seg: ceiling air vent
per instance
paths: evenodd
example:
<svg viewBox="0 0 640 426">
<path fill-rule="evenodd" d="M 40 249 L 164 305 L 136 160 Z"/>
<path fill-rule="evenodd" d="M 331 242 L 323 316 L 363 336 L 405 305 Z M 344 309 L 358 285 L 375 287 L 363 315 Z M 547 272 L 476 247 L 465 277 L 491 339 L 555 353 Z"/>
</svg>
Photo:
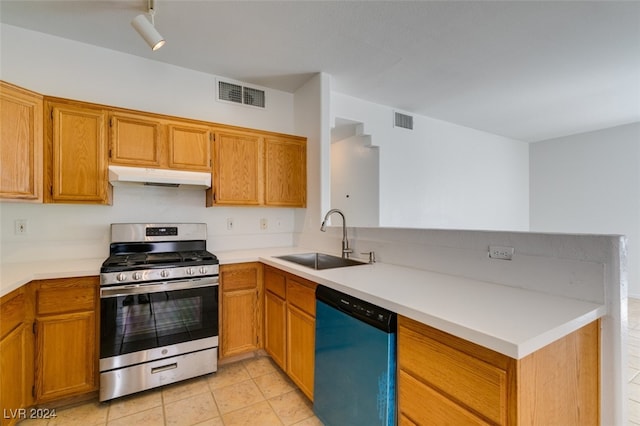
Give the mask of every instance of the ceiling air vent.
<svg viewBox="0 0 640 426">
<path fill-rule="evenodd" d="M 261 108 L 265 108 L 265 92 L 262 90 L 246 87 L 240 85 L 222 81 L 218 81 L 218 98 L 219 100 L 257 107 Z"/>
<path fill-rule="evenodd" d="M 394 126 L 403 128 L 413 130 L 413 117 L 408 115 L 397 112 L 395 112 Z"/>
</svg>

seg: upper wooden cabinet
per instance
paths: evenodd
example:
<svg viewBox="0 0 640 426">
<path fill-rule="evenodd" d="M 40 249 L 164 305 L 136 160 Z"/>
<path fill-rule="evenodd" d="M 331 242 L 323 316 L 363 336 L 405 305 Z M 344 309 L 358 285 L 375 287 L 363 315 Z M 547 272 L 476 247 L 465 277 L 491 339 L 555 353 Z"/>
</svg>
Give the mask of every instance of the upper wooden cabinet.
<svg viewBox="0 0 640 426">
<path fill-rule="evenodd" d="M 43 96 L 0 81 L 0 198 L 38 202 L 42 202 L 42 188 Z"/>
<path fill-rule="evenodd" d="M 211 157 L 211 147 L 212 133 L 209 127 L 172 121 L 167 124 L 168 150 L 168 164 L 169 168 L 194 170 L 199 171 L 210 172 L 212 164 Z"/>
<path fill-rule="evenodd" d="M 262 147 L 262 137 L 257 134 L 219 130 L 216 130 L 214 138 L 213 188 L 207 194 L 208 205 L 258 205 L 262 204 L 263 193 L 261 185 L 263 172 Z"/>
<path fill-rule="evenodd" d="M 111 130 L 110 137 L 110 163 L 120 165 L 155 168 L 167 168 L 184 170 L 209 172 L 211 168 L 211 144 L 212 134 L 209 126 L 187 120 L 171 119 L 158 115 L 115 110 L 110 113 L 109 121 Z"/>
<path fill-rule="evenodd" d="M 234 205 L 288 207 L 306 207 L 306 139 L 261 133 L 219 129 L 215 130 L 214 141 L 213 188 L 207 194 L 207 205 Z"/>
<path fill-rule="evenodd" d="M 162 145 L 161 141 L 162 137 L 162 125 L 158 119 L 154 119 L 148 116 L 134 114 L 118 113 L 111 113 L 110 118 L 111 139 L 110 140 L 110 163 L 117 164 L 135 166 L 157 167 L 161 166 Z"/>
<path fill-rule="evenodd" d="M 110 204 L 112 191 L 111 186 L 108 181 L 107 156 L 107 111 L 99 107 L 65 100 L 45 99 L 45 141 L 44 158 L 45 202 L 58 203 L 77 203 Z"/>
<path fill-rule="evenodd" d="M 265 158 L 265 205 L 289 207 L 304 207 L 306 203 L 306 140 L 281 137 L 266 137 L 264 142 Z"/>
</svg>

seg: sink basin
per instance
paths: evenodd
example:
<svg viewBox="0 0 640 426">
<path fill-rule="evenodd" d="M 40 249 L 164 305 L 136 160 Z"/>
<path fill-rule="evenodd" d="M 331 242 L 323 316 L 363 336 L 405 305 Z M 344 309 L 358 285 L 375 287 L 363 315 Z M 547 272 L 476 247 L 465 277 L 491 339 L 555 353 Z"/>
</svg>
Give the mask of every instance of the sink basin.
<svg viewBox="0 0 640 426">
<path fill-rule="evenodd" d="M 320 253 L 304 253 L 302 254 L 295 254 L 280 256 L 275 256 L 276 258 L 288 261 L 307 267 L 318 270 L 346 267 L 367 264 L 363 262 L 351 259 Z"/>
</svg>

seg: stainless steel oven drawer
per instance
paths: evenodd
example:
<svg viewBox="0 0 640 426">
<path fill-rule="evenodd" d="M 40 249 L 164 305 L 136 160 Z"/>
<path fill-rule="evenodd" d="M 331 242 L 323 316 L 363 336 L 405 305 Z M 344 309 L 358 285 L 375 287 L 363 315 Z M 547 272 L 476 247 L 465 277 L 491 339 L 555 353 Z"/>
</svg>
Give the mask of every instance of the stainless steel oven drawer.
<svg viewBox="0 0 640 426">
<path fill-rule="evenodd" d="M 217 371 L 217 348 L 203 350 L 173 357 L 100 373 L 100 393 L 99 398 L 101 402 L 122 396 L 165 385 Z"/>
</svg>

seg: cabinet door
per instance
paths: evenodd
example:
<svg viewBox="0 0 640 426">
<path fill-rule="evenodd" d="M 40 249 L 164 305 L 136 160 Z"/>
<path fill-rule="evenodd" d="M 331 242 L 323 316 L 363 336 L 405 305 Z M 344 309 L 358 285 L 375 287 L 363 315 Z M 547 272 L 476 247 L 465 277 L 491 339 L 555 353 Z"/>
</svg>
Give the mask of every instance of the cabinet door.
<svg viewBox="0 0 640 426">
<path fill-rule="evenodd" d="M 214 163 L 213 167 L 214 173 L 213 179 L 214 183 L 213 192 L 211 196 L 211 203 L 221 205 L 260 205 L 263 199 L 262 180 L 263 167 L 262 162 L 262 140 L 260 136 L 248 133 L 224 132 L 220 131 L 215 134 L 214 143 Z"/>
<path fill-rule="evenodd" d="M 5 425 L 10 425 L 14 424 L 19 420 L 17 416 L 10 417 L 9 409 L 15 410 L 26 407 L 30 405 L 29 396 L 31 392 L 32 381 L 30 380 L 29 369 L 32 364 L 32 354 L 28 349 L 28 339 L 32 337 L 31 327 L 23 324 L 0 340 L 0 405 L 4 411 L 0 424 Z"/>
<path fill-rule="evenodd" d="M 80 104 L 60 104 L 52 103 L 49 108 L 51 121 L 47 126 L 47 154 L 45 158 L 49 191 L 44 201 L 52 202 L 109 204 L 111 200 L 111 189 L 108 180 L 106 130 L 106 112 L 101 109 L 84 106 Z"/>
<path fill-rule="evenodd" d="M 162 150 L 161 143 L 161 125 L 160 121 L 147 116 L 121 113 L 113 113 L 110 118 L 111 138 L 110 163 L 133 166 L 160 167 Z"/>
<path fill-rule="evenodd" d="M 287 312 L 287 371 L 292 380 L 295 382 L 307 397 L 313 401 L 314 374 L 315 332 L 315 318 L 293 305 L 288 303 Z"/>
<path fill-rule="evenodd" d="M 301 140 L 284 138 L 266 137 L 265 142 L 265 204 L 272 206 L 306 207 L 306 140 Z"/>
<path fill-rule="evenodd" d="M 169 153 L 168 167 L 176 169 L 211 172 L 211 132 L 208 127 L 175 123 L 168 125 L 168 155 Z"/>
<path fill-rule="evenodd" d="M 97 386 L 95 370 L 96 352 L 96 335 L 95 316 L 94 312 L 80 312 L 77 313 L 38 318 L 36 322 L 36 398 L 38 402 L 46 401 L 68 396 L 72 396 L 95 390 Z"/>
<path fill-rule="evenodd" d="M 286 303 L 285 301 L 269 291 L 265 291 L 265 350 L 280 367 L 286 371 Z"/>
<path fill-rule="evenodd" d="M 28 201 L 42 201 L 42 163 L 43 135 L 42 131 L 43 113 L 43 103 L 42 96 L 5 83 L 0 81 L 0 198 Z"/>
<path fill-rule="evenodd" d="M 250 263 L 246 264 L 226 265 L 220 266 L 221 306 L 220 358 L 222 358 L 260 349 L 261 342 L 262 296 L 261 292 L 262 268 L 259 263 Z"/>
</svg>

